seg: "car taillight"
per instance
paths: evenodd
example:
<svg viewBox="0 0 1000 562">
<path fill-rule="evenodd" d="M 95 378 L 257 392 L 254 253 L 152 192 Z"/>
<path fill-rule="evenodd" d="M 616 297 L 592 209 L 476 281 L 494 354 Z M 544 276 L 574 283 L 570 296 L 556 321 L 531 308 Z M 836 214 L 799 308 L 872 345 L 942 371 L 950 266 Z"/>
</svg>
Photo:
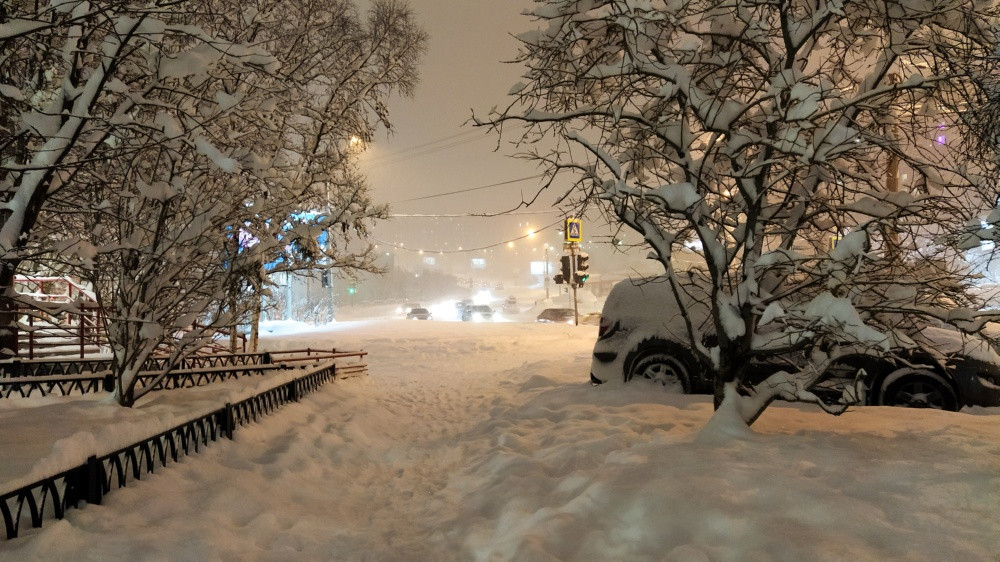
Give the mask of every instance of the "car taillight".
<svg viewBox="0 0 1000 562">
<path fill-rule="evenodd" d="M 617 323 L 611 324 L 613 323 L 609 320 L 602 318 L 599 325 L 599 330 L 598 335 L 599 339 L 601 339 L 611 335 L 617 328 Z"/>
</svg>

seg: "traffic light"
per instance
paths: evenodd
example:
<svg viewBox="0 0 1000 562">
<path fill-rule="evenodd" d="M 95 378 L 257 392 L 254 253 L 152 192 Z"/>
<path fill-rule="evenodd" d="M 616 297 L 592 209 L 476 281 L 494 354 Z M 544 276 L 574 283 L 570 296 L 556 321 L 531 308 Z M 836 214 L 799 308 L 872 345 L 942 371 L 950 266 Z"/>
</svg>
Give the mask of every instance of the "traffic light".
<svg viewBox="0 0 1000 562">
<path fill-rule="evenodd" d="M 554 276 L 553 280 L 555 284 L 560 285 L 564 283 L 565 282 L 565 278 L 562 274 L 558 274 Z"/>
<path fill-rule="evenodd" d="M 350 285 L 347 290 L 348 294 L 352 295 L 356 294 L 356 288 L 354 285 Z"/>
<path fill-rule="evenodd" d="M 581 253 L 576 256 L 576 265 L 573 277 L 574 283 L 579 286 L 583 286 L 585 282 L 589 279 L 589 275 L 588 271 L 589 267 L 588 260 L 589 262 L 589 255 L 585 253 Z"/>
<path fill-rule="evenodd" d="M 560 259 L 561 263 L 561 274 L 565 282 L 569 282 L 573 277 L 573 265 L 571 260 L 573 256 L 569 255 L 562 255 Z"/>
</svg>

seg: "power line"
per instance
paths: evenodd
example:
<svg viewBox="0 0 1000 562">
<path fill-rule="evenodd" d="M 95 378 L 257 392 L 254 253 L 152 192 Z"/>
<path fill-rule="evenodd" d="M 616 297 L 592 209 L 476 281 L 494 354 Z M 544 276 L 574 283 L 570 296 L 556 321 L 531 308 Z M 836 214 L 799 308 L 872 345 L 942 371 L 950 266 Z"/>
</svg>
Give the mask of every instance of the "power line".
<svg viewBox="0 0 1000 562">
<path fill-rule="evenodd" d="M 407 153 L 416 150 L 424 148 L 431 145 L 465 136 L 469 136 L 478 132 L 475 130 L 464 130 L 464 131 L 415 145 L 401 149 L 393 153 L 387 154 L 380 158 L 376 158 L 375 160 L 389 158 Z"/>
<path fill-rule="evenodd" d="M 550 224 L 526 234 L 507 240 L 487 245 L 474 248 L 454 250 L 439 250 L 417 249 L 409 248 L 381 240 L 375 239 L 376 242 L 396 249 L 414 252 L 421 252 L 435 254 L 453 254 L 474 252 L 486 250 L 530 237 L 537 233 L 561 224 L 564 222 L 560 219 Z"/>
<path fill-rule="evenodd" d="M 564 211 L 555 209 L 540 211 L 517 211 L 498 213 L 464 213 L 442 214 L 399 213 L 393 213 L 388 216 L 391 218 L 493 218 L 510 216 L 552 214 L 564 214 Z"/>
<path fill-rule="evenodd" d="M 451 148 L 490 138 L 490 137 L 480 131 L 470 130 L 423 143 L 367 161 L 365 165 L 369 167 L 374 167 L 395 164 Z M 478 134 L 478 136 L 458 140 L 439 146 L 434 145 L 451 140 Z"/>
<path fill-rule="evenodd" d="M 543 177 L 545 175 L 541 173 L 534 175 L 520 178 L 481 186 L 443 193 L 411 198 L 397 201 L 389 204 L 395 204 L 435 198 L 470 192 L 480 190 L 507 185 Z"/>
</svg>

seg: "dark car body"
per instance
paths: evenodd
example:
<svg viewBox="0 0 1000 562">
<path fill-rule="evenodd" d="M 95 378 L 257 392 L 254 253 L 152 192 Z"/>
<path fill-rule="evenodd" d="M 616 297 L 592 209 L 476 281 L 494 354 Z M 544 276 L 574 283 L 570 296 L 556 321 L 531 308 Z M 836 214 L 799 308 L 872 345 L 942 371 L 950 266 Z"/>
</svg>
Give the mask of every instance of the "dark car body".
<svg viewBox="0 0 1000 562">
<path fill-rule="evenodd" d="M 407 319 L 430 320 L 432 316 L 431 312 L 425 308 L 413 308 L 407 313 L 406 317 Z"/>
<path fill-rule="evenodd" d="M 915 344 L 913 348 L 880 355 L 864 350 L 848 353 L 831 366 L 811 391 L 830 403 L 842 400 L 844 389 L 862 383 L 861 402 L 868 405 L 893 405 L 957 410 L 964 406 L 1000 407 L 1000 357 L 984 338 L 962 334 L 948 327 L 925 326 L 909 335 Z M 685 319 L 690 320 L 702 334 L 713 334 L 708 307 L 699 298 L 683 311 L 679 310 L 668 285 L 656 278 L 642 281 L 627 280 L 617 284 L 606 299 L 594 351 L 590 376 L 592 383 L 627 382 L 635 378 L 652 379 L 687 393 L 712 392 L 712 382 L 707 375 L 709 370 L 691 349 Z M 752 382 L 758 382 L 786 366 L 788 357 L 777 356 L 750 364 Z"/>
<path fill-rule="evenodd" d="M 571 308 L 546 308 L 536 317 L 536 322 L 545 323 L 574 323 L 575 319 L 575 311 Z"/>
</svg>

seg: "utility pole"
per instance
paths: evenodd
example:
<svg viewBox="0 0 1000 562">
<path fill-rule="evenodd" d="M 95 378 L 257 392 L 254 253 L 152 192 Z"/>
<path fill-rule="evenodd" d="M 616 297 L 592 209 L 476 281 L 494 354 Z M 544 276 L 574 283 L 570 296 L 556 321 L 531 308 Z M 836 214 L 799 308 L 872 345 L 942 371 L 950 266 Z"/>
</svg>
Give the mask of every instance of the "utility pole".
<svg viewBox="0 0 1000 562">
<path fill-rule="evenodd" d="M 544 284 L 546 295 L 546 300 L 550 299 L 549 289 L 550 285 L 549 270 L 549 251 L 550 247 L 547 243 L 544 247 L 544 258 L 545 262 L 544 269 Z"/>
</svg>

